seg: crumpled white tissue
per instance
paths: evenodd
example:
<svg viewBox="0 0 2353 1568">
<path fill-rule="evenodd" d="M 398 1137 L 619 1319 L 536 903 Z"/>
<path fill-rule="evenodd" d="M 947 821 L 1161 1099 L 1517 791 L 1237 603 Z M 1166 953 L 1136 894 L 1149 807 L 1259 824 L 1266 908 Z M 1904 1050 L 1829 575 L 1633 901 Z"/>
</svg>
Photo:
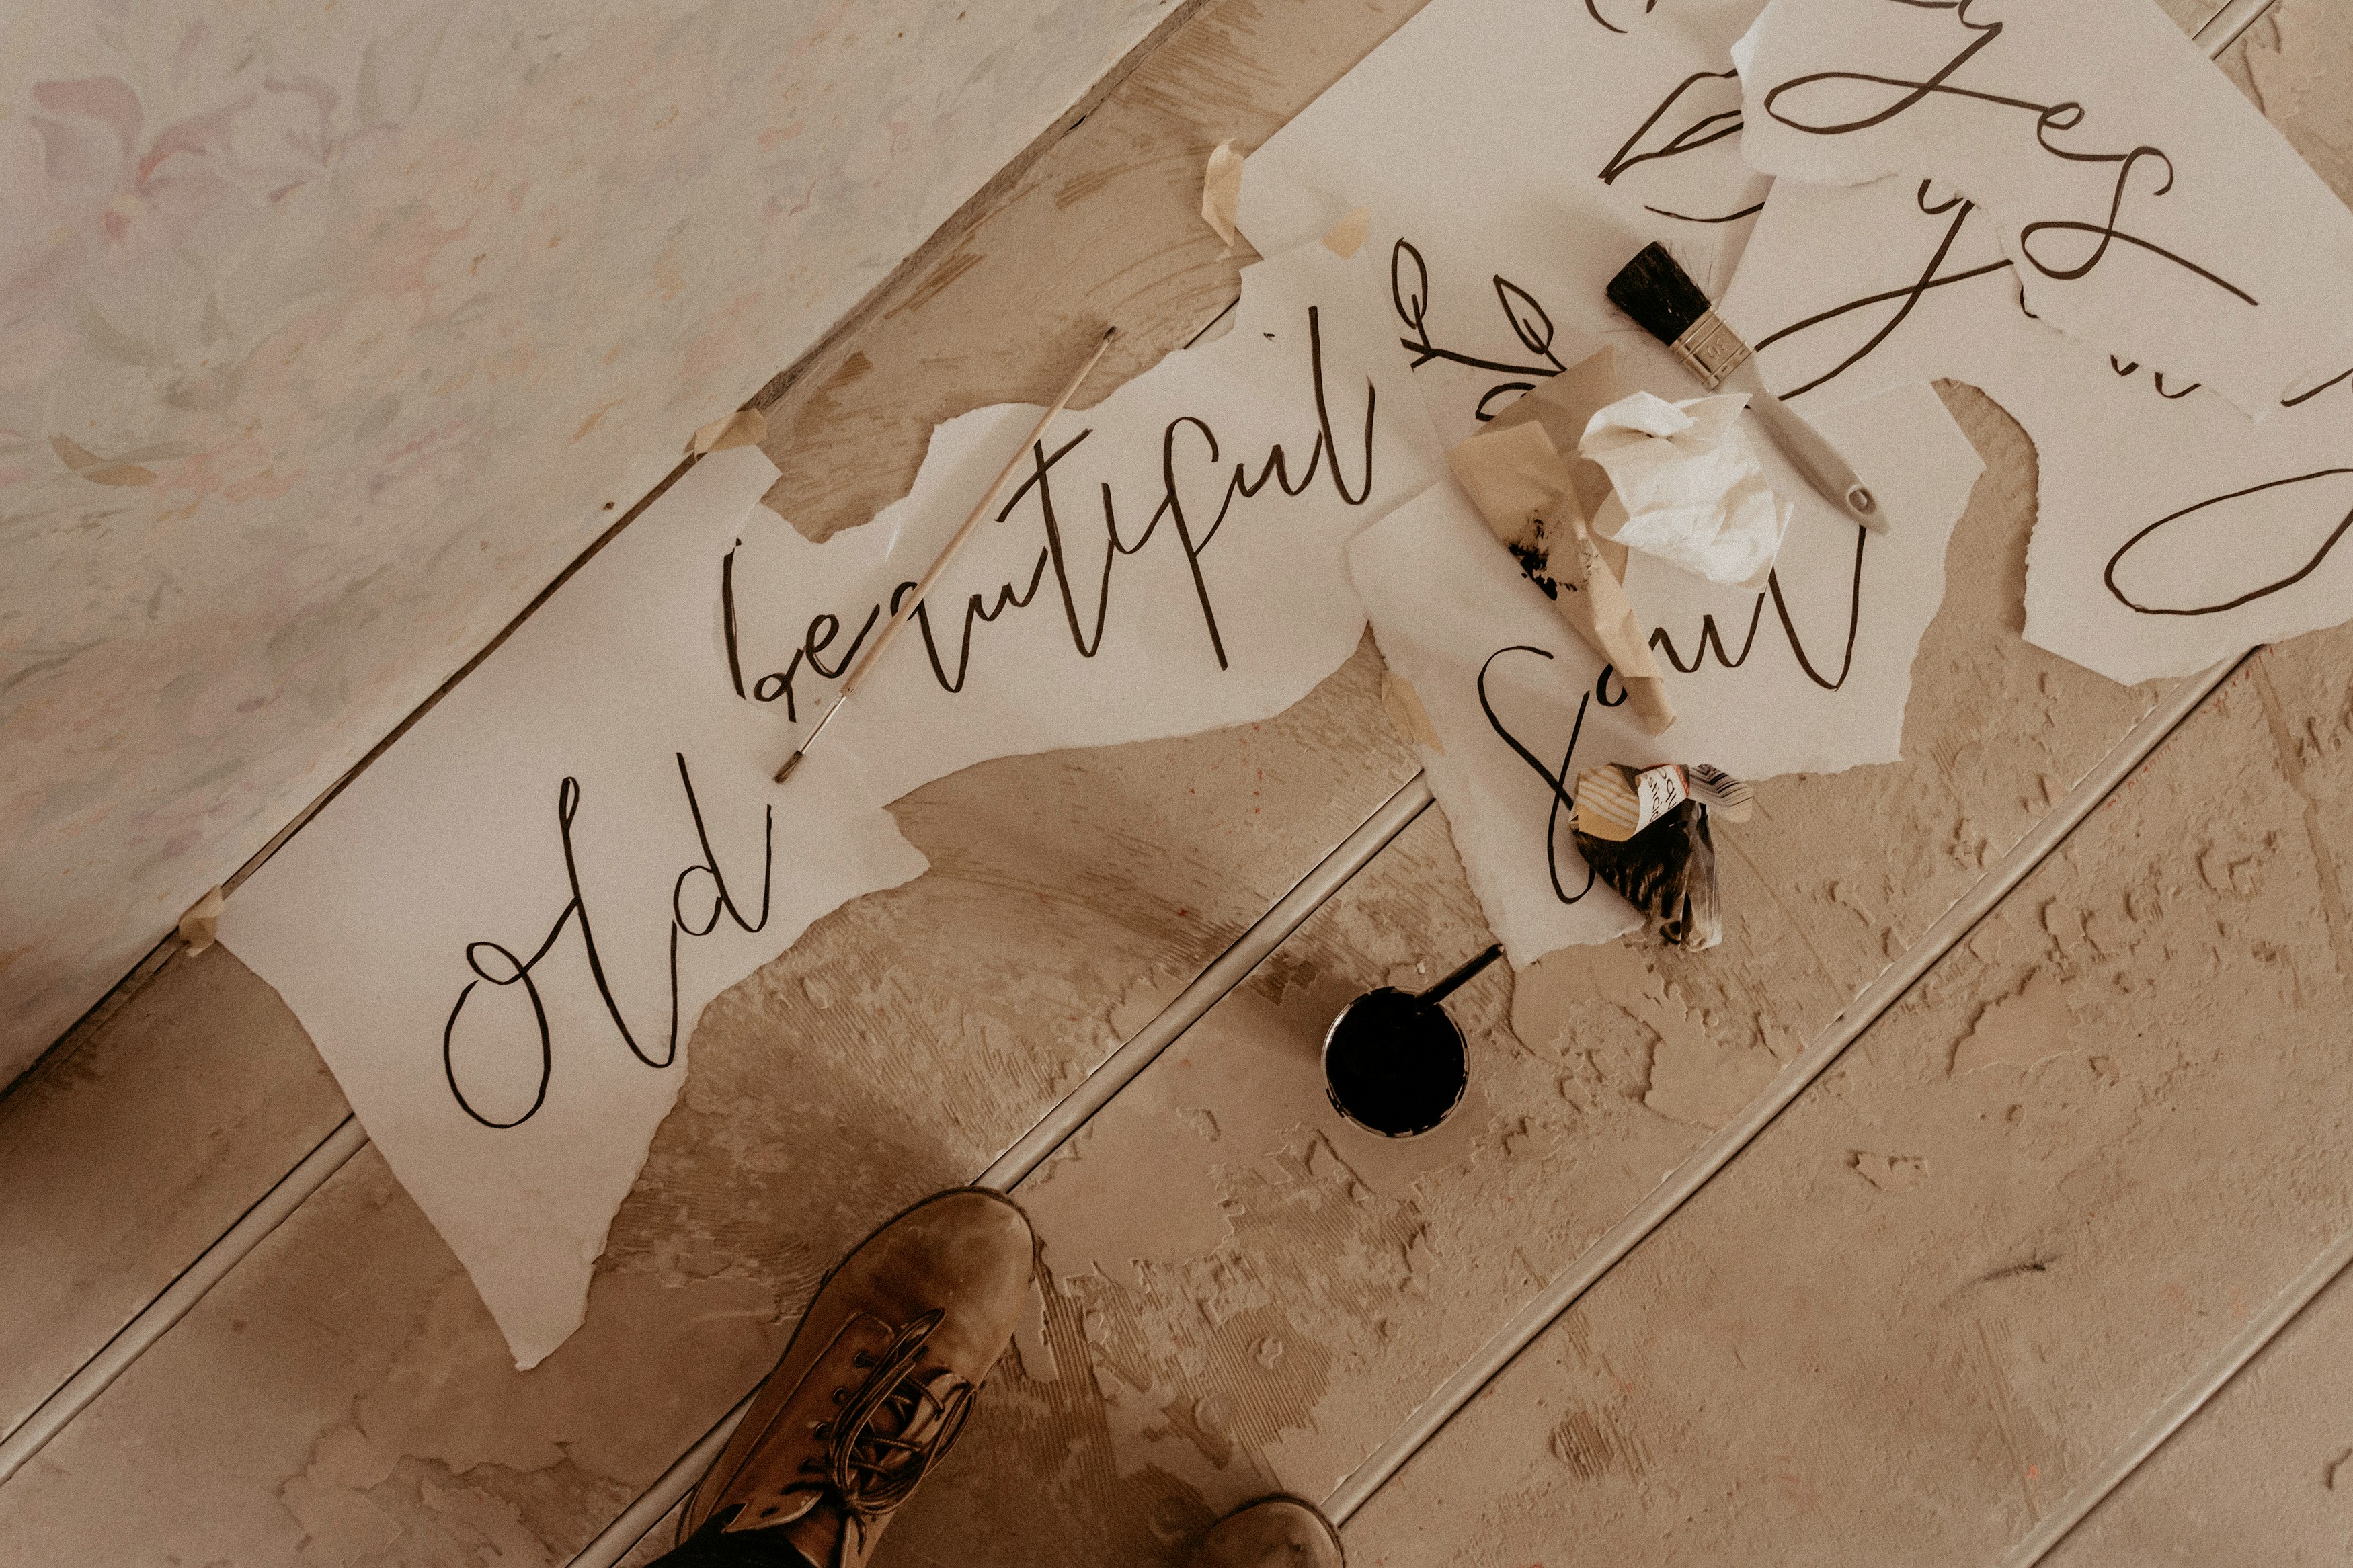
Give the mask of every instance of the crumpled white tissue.
<svg viewBox="0 0 2353 1568">
<path fill-rule="evenodd" d="M 1675 403 L 1639 391 L 1601 408 L 1589 420 L 1579 441 L 1579 452 L 1607 471 L 1614 491 L 1592 521 L 1595 532 L 1712 581 L 1753 590 L 1764 587 L 1794 508 L 1771 490 L 1756 455 L 1736 423 L 1747 401 L 1746 395 L 1718 395 Z"/>
</svg>

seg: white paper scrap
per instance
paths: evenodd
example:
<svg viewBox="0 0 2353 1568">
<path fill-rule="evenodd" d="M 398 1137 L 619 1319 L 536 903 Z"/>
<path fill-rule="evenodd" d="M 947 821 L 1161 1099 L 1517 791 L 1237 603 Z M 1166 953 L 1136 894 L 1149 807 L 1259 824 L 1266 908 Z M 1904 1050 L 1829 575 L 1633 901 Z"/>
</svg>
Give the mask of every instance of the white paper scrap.
<svg viewBox="0 0 2353 1568">
<path fill-rule="evenodd" d="M 2268 417 L 2316 372 L 2333 374 L 2353 359 L 2353 215 L 2165 11 L 2145 0 L 1924 5 L 1913 0 L 1772 0 L 1741 46 L 1745 156 L 1768 174 L 1847 186 L 1890 176 L 1929 180 L 1978 204 L 2036 316 L 2119 360 L 2161 365 L 2177 383 L 2201 381 L 2257 418 Z"/>
<path fill-rule="evenodd" d="M 926 865 L 878 804 L 841 791 L 776 791 L 751 763 L 776 748 L 773 721 L 729 690 L 721 644 L 718 572 L 777 470 L 754 446 L 704 457 L 227 900 L 219 936 L 294 1009 L 396 1175 L 459 1256 L 522 1366 L 533 1365 L 575 1329 L 608 1225 L 683 1080 L 686 1046 L 705 1003 L 849 898 L 911 879 Z"/>
<path fill-rule="evenodd" d="M 777 471 L 754 446 L 714 450 L 585 567 L 227 901 L 220 936 L 293 1006 L 391 1167 L 463 1261 L 522 1366 L 539 1362 L 580 1322 L 594 1259 L 683 1075 L 689 1039 L 705 1004 L 849 900 L 916 877 L 925 863 L 899 836 L 884 804 L 970 763 L 1018 752 L 1166 736 L 1269 717 L 1303 697 L 1356 647 L 1365 616 L 1345 574 L 1347 540 L 1443 471 L 1442 455 L 1385 317 L 1379 256 L 1311 246 L 1246 269 L 1236 328 L 1211 345 L 1174 354 L 1090 410 L 1057 420 L 1025 473 L 790 782 L 770 782 L 894 596 L 919 577 L 1037 415 L 1017 405 L 981 409 L 940 427 L 909 499 L 818 546 L 755 503 Z"/>
<path fill-rule="evenodd" d="M 2040 513 L 2028 556 L 2025 635 L 2030 641 L 2124 683 L 2189 674 L 2254 645 L 2341 623 L 2353 614 L 2353 553 L 2339 548 L 2353 503 L 2353 360 L 2255 423 L 2218 395 L 2166 366 L 2094 353 L 2023 312 L 2014 269 L 1980 211 L 1961 198 L 1896 180 L 1841 189 L 1785 181 L 1776 188 L 1720 312 L 1757 348 L 1767 384 L 1818 418 L 1816 405 L 1928 377 L 1951 377 L 1980 387 L 2019 421 L 2036 446 Z"/>
<path fill-rule="evenodd" d="M 1577 763 L 1601 759 L 1642 763 L 1671 759 L 1633 716 L 1614 682 L 1596 700 L 1602 665 L 1520 570 L 1457 485 L 1439 484 L 1358 537 L 1350 550 L 1350 569 L 1387 667 L 1412 685 L 1444 747 L 1420 747 L 1422 764 L 1482 910 L 1514 965 L 1523 966 L 1566 945 L 1605 942 L 1641 926 L 1642 919 L 1624 899 L 1591 877 L 1570 840 L 1568 788 Z"/>
<path fill-rule="evenodd" d="M 1763 589 L 1794 508 L 1772 491 L 1753 449 L 1736 422 L 1748 402 L 1745 394 L 1721 395 L 1672 403 L 1649 393 L 1636 393 L 1595 413 L 1579 442 L 1579 452 L 1609 473 L 1614 492 L 1594 521 L 1596 532 L 1714 582 L 1756 590 Z"/>
</svg>

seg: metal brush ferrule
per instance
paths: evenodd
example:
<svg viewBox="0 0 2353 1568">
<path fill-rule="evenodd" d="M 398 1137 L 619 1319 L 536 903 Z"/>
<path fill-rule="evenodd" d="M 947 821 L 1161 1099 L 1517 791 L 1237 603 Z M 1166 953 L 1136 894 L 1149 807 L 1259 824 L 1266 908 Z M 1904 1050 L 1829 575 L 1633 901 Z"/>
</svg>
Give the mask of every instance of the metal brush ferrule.
<svg viewBox="0 0 2353 1568">
<path fill-rule="evenodd" d="M 1704 312 L 1669 346 L 1710 391 L 1715 389 L 1724 379 L 1752 355 L 1752 351 L 1737 334 L 1713 309 Z"/>
</svg>

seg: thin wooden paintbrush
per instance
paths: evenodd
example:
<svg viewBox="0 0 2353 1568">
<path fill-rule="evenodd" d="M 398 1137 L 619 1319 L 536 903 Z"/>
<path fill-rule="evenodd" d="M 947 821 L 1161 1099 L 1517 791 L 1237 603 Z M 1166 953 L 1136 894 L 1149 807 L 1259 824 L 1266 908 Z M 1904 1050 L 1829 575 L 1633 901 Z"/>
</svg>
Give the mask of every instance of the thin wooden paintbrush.
<svg viewBox="0 0 2353 1568">
<path fill-rule="evenodd" d="M 1070 402 L 1103 357 L 1118 329 L 1107 326 L 1095 349 L 1010 458 L 951 539 L 848 673 L 831 706 L 774 775 L 775 783 L 783 784 L 796 769 L 833 717 L 839 712 L 868 671 L 871 669 L 900 629 L 913 617 L 927 594 L 958 553 L 1033 446 Z"/>
<path fill-rule="evenodd" d="M 1748 395 L 1749 408 L 1806 479 L 1832 506 L 1867 528 L 1883 531 L 1889 524 L 1874 496 L 1829 440 L 1764 386 L 1750 347 L 1715 312 L 1704 291 L 1658 242 L 1652 242 L 1637 254 L 1609 282 L 1605 292 L 1612 302 L 1674 352 L 1710 391 L 1722 386 Z"/>
</svg>

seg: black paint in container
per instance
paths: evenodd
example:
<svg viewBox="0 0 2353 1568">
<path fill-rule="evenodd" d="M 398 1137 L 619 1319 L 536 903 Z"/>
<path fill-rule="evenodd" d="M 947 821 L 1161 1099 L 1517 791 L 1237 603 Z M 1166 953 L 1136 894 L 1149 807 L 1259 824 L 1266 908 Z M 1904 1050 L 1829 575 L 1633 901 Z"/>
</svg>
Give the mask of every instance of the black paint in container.
<svg viewBox="0 0 2353 1568">
<path fill-rule="evenodd" d="M 1342 1117 L 1371 1131 L 1393 1138 L 1413 1137 L 1439 1127 L 1459 1104 L 1467 1086 L 1467 1050 L 1461 1032 L 1441 1005 L 1444 998 L 1502 954 L 1497 943 L 1426 992 L 1416 994 L 1385 986 L 1360 996 L 1341 1013 L 1328 1031 L 1322 1056 L 1328 1098 Z"/>
</svg>

